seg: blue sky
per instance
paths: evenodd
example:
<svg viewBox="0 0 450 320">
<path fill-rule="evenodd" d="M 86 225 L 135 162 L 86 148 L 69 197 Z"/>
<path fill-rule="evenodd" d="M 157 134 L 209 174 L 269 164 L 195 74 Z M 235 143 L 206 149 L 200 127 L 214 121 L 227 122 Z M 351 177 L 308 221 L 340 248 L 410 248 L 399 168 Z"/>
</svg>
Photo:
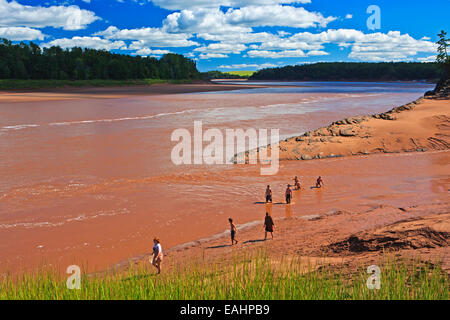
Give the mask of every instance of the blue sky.
<svg viewBox="0 0 450 320">
<path fill-rule="evenodd" d="M 62 47 L 76 46 L 103 49 L 126 54 L 158 57 L 167 52 L 180 53 L 196 60 L 199 70 L 255 70 L 266 67 L 329 61 L 432 61 L 435 55 L 437 35 L 443 28 L 450 33 L 450 23 L 448 17 L 450 10 L 450 0 L 430 0 L 425 2 L 417 0 L 337 0 L 332 1 L 318 0 L 86 0 L 16 0 L 0 0 L 0 36 L 16 41 L 33 41 L 43 47 L 58 45 Z M 366 22 L 374 13 L 367 13 L 368 6 L 376 5 L 379 9 L 380 25 L 374 24 L 370 30 Z"/>
</svg>

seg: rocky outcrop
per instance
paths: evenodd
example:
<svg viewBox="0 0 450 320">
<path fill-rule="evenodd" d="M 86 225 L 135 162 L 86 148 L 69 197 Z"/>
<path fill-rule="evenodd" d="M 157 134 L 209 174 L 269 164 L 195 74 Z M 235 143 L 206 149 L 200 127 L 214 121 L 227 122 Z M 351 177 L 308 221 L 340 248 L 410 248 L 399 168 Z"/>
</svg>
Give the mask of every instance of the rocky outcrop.
<svg viewBox="0 0 450 320">
<path fill-rule="evenodd" d="M 426 99 L 450 99 L 450 79 L 446 79 L 448 80 L 442 80 L 437 84 L 435 89 L 426 93 L 425 96 Z"/>
<path fill-rule="evenodd" d="M 380 251 L 388 249 L 393 250 L 431 248 L 448 247 L 450 243 L 450 232 L 447 231 L 449 226 L 448 219 L 450 215 L 440 215 L 427 217 L 415 220 L 401 222 L 375 230 L 367 232 L 362 232 L 352 235 L 341 241 L 330 244 L 327 249 L 334 253 L 340 253 L 344 252 L 353 253 L 371 252 Z"/>
</svg>

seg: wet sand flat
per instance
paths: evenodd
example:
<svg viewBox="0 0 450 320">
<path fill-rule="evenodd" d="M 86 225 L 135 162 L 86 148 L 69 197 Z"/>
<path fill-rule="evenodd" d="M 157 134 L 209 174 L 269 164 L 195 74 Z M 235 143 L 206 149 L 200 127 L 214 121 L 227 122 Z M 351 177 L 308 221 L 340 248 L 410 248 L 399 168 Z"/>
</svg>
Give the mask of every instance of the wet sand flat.
<svg viewBox="0 0 450 320">
<path fill-rule="evenodd" d="M 216 84 L 214 83 L 195 83 L 193 84 L 157 84 L 145 86 L 141 85 L 137 86 L 103 87 L 73 87 L 63 88 L 8 90 L 0 91 L 0 102 L 6 102 L 10 103 L 15 102 L 45 101 L 54 100 L 93 99 L 113 99 L 126 97 L 188 93 L 203 92 L 236 90 L 244 88 L 250 89 L 264 86 L 251 85 Z"/>
</svg>

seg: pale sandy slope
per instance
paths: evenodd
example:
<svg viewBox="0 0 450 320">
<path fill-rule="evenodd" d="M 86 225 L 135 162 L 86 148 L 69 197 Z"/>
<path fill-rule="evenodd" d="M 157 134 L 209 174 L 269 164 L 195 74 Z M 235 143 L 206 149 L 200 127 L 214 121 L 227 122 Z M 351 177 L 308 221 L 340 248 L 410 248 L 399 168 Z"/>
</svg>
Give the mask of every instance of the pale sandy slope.
<svg viewBox="0 0 450 320">
<path fill-rule="evenodd" d="M 447 150 L 450 145 L 450 100 L 420 99 L 407 105 L 395 108 L 388 112 L 376 115 L 354 117 L 335 122 L 329 126 L 305 133 L 303 136 L 290 138 L 280 143 L 280 160 L 306 160 L 339 156 L 348 156 L 362 154 L 423 151 L 434 150 Z"/>
</svg>

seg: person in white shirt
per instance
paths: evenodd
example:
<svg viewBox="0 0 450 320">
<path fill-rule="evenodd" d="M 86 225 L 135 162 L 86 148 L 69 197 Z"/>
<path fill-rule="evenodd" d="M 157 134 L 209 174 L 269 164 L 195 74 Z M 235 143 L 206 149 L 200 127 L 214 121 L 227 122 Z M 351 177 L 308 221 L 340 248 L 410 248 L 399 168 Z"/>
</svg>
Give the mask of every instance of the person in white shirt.
<svg viewBox="0 0 450 320">
<path fill-rule="evenodd" d="M 160 274 L 161 272 L 161 265 L 163 257 L 162 249 L 159 238 L 155 237 L 153 240 L 154 244 L 153 249 L 153 256 L 152 265 L 158 270 L 157 274 Z"/>
</svg>

